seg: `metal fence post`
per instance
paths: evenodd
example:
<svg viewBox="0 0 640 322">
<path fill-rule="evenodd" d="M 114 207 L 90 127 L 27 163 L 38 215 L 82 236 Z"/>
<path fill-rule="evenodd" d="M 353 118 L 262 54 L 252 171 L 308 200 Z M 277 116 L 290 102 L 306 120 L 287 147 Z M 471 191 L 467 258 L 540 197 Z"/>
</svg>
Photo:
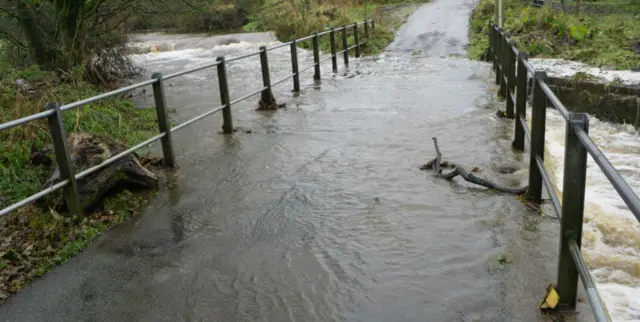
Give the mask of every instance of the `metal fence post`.
<svg viewBox="0 0 640 322">
<path fill-rule="evenodd" d="M 531 138 L 529 180 L 529 186 L 527 192 L 527 196 L 531 198 L 534 202 L 540 202 L 542 194 L 543 180 L 537 165 L 537 158 L 544 162 L 545 129 L 546 125 L 546 96 L 538 82 L 548 79 L 546 72 L 535 72 L 533 83 L 532 121 Z"/>
<path fill-rule="evenodd" d="M 224 134 L 229 134 L 233 133 L 233 125 L 228 84 L 225 59 L 224 57 L 218 57 L 215 59 L 219 62 L 217 66 L 217 70 L 219 87 L 220 96 L 221 100 L 221 104 L 225 106 L 222 111 L 223 115 L 223 124 L 222 128 Z"/>
<path fill-rule="evenodd" d="M 319 39 L 318 34 L 316 31 L 312 40 L 313 46 L 314 70 L 314 80 L 319 80 L 321 79 L 320 72 L 320 68 L 319 47 Z"/>
<path fill-rule="evenodd" d="M 175 167 L 175 156 L 172 144 L 172 137 L 170 127 L 169 117 L 167 112 L 166 101 L 164 90 L 163 78 L 161 73 L 154 73 L 151 77 L 157 81 L 152 85 L 158 124 L 160 133 L 165 133 L 164 137 L 162 137 L 161 142 L 163 153 L 163 162 L 166 167 Z"/>
<path fill-rule="evenodd" d="M 294 92 L 300 92 L 300 82 L 298 65 L 297 50 L 297 41 L 294 39 L 291 43 L 290 47 L 292 64 L 293 81 L 294 85 Z"/>
<path fill-rule="evenodd" d="M 519 52 L 518 56 L 516 88 L 515 121 L 515 132 L 513 144 L 513 148 L 520 151 L 524 151 L 525 145 L 525 134 L 523 125 L 520 120 L 526 120 L 526 110 L 527 88 L 528 78 L 527 80 L 528 72 L 524 63 L 527 59 L 528 55 L 524 52 Z"/>
<path fill-rule="evenodd" d="M 263 105 L 269 107 L 275 105 L 275 99 L 272 93 L 271 87 L 270 76 L 267 53 L 265 46 L 259 46 L 260 55 L 261 69 L 263 81 L 263 85 L 265 88 L 261 94 L 261 101 Z"/>
<path fill-rule="evenodd" d="M 335 29 L 336 28 L 332 28 L 330 34 L 330 41 L 331 53 L 332 67 L 332 71 L 337 74 L 338 69 L 337 65 L 336 48 Z"/>
<path fill-rule="evenodd" d="M 353 30 L 354 34 L 355 50 L 355 57 L 358 58 L 360 57 L 360 46 L 359 42 L 358 25 L 357 23 L 354 23 Z"/>
<path fill-rule="evenodd" d="M 369 39 L 369 29 L 368 22 L 369 24 L 368 20 L 365 20 L 364 23 L 364 32 L 365 38 Z"/>
<path fill-rule="evenodd" d="M 506 66 L 507 64 L 506 73 L 507 78 L 506 91 L 507 95 L 506 112 L 506 118 L 514 118 L 514 113 L 515 97 L 511 94 L 514 93 L 516 82 L 516 57 L 514 52 L 511 48 L 515 45 L 515 41 L 508 41 L 507 44 Z"/>
<path fill-rule="evenodd" d="M 583 223 L 587 158 L 587 151 L 576 135 L 576 131 L 580 129 L 588 133 L 589 122 L 587 113 L 569 113 L 566 125 L 566 137 L 565 146 L 563 192 L 560 237 L 560 248 L 557 281 L 557 291 L 560 298 L 560 303 L 563 307 L 572 309 L 576 306 L 578 283 L 578 271 L 574 262 L 567 242 L 569 238 L 573 238 L 580 248 Z"/>
<path fill-rule="evenodd" d="M 79 196 L 77 182 L 75 178 L 75 172 L 68 148 L 67 135 L 66 130 L 64 125 L 60 108 L 60 104 L 56 103 L 48 103 L 45 108 L 47 110 L 52 110 L 55 112 L 47 118 L 51 137 L 53 143 L 56 160 L 60 174 L 61 180 L 69 179 L 69 183 L 64 188 L 64 196 L 68 210 L 72 214 L 78 215 L 82 214 L 82 208 Z"/>
<path fill-rule="evenodd" d="M 342 30 L 342 41 L 344 50 L 343 54 L 344 58 L 345 67 L 348 68 L 349 64 L 348 50 L 347 31 L 347 26 L 345 25 Z"/>
</svg>

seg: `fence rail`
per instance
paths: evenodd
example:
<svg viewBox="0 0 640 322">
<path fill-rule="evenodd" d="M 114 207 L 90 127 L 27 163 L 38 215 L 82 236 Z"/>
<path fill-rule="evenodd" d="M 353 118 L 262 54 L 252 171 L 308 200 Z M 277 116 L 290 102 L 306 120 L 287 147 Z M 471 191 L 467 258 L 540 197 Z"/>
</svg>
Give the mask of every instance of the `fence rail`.
<svg viewBox="0 0 640 322">
<path fill-rule="evenodd" d="M 221 111 L 223 115 L 223 133 L 228 134 L 233 133 L 231 106 L 257 94 L 262 94 L 261 101 L 269 105 L 275 104 L 271 88 L 293 78 L 295 92 L 300 92 L 300 74 L 314 67 L 314 80 L 320 80 L 320 63 L 332 58 L 332 71 L 337 72 L 337 55 L 344 54 L 344 65 L 348 68 L 349 51 L 354 49 L 356 58 L 360 57 L 360 48 L 369 38 L 369 31 L 375 33 L 375 24 L 372 19 L 363 21 L 328 30 L 267 48 L 261 46 L 258 51 L 230 58 L 218 57 L 215 62 L 167 75 L 153 73 L 152 79 L 82 100 L 63 105 L 56 103 L 47 103 L 45 111 L 1 124 L 0 131 L 7 130 L 36 120 L 47 119 L 57 164 L 61 175 L 61 181 L 30 196 L 0 210 L 0 217 L 63 188 L 65 201 L 71 213 L 79 214 L 83 211 L 79 198 L 77 181 L 154 142 L 161 141 L 165 166 L 174 167 L 176 162 L 172 143 L 171 134 L 208 116 Z M 108 159 L 97 165 L 78 173 L 74 169 L 67 144 L 67 135 L 62 117 L 62 112 L 74 109 L 146 86 L 152 86 L 158 125 L 160 133 Z M 218 83 L 220 88 L 221 105 L 171 128 L 167 110 L 164 88 L 164 81 L 213 67 L 217 68 Z M 230 63 L 254 56 L 260 57 L 263 80 L 263 87 L 233 100 L 229 96 L 226 65 Z M 271 83 L 267 52 L 289 46 L 292 64 L 292 75 Z M 297 43 L 312 39 L 314 63 L 308 67 L 298 70 Z M 331 35 L 331 56 L 320 61 L 319 36 Z M 344 51 L 336 52 L 335 34 L 341 30 Z M 358 25 L 364 25 L 364 41 L 359 41 Z M 348 40 L 348 33 L 354 34 L 354 44 L 349 47 Z"/>
<path fill-rule="evenodd" d="M 506 100 L 506 117 L 515 119 L 515 132 L 513 146 L 516 150 L 524 151 L 525 145 L 525 136 L 530 142 L 529 188 L 526 195 L 540 202 L 543 184 L 549 194 L 554 208 L 561 222 L 559 259 L 557 279 L 557 291 L 560 298 L 559 305 L 564 308 L 575 309 L 577 297 L 578 276 L 581 279 L 594 314 L 597 321 L 612 321 L 597 290 L 580 251 L 581 245 L 586 179 L 587 154 L 591 156 L 619 194 L 635 217 L 640 221 L 640 199 L 598 147 L 588 134 L 589 126 L 588 113 L 571 113 L 556 96 L 546 82 L 547 76 L 545 72 L 536 71 L 527 60 L 527 54 L 518 50 L 509 38 L 509 34 L 489 22 L 489 52 L 496 75 L 495 81 L 500 87 L 498 95 Z M 551 104 L 566 121 L 564 176 L 562 202 L 558 198 L 556 192 L 544 163 L 545 125 L 547 102 Z M 531 119 L 532 129 L 528 128 L 526 119 L 527 97 L 530 74 L 532 79 Z"/>
</svg>

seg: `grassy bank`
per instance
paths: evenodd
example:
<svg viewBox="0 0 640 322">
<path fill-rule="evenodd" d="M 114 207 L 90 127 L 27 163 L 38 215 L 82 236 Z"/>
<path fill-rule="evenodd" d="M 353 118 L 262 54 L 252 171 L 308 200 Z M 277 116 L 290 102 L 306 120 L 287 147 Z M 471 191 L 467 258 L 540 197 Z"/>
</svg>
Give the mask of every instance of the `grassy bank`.
<svg viewBox="0 0 640 322">
<path fill-rule="evenodd" d="M 606 4 L 609 0 L 600 1 L 597 9 L 591 9 L 576 13 L 575 9 L 564 12 L 558 8 L 544 7 L 538 8 L 518 0 L 505 0 L 504 28 L 511 33 L 511 38 L 515 41 L 518 48 L 529 53 L 531 57 L 548 58 L 560 58 L 587 63 L 593 66 L 614 69 L 629 69 L 640 68 L 640 20 L 631 13 L 640 11 L 640 3 L 625 4 L 625 10 L 607 10 Z M 473 59 L 480 59 L 488 48 L 487 25 L 494 15 L 494 0 L 480 0 L 470 19 L 469 30 L 469 56 Z"/>
<path fill-rule="evenodd" d="M 307 6 L 299 6 L 294 2 L 280 2 L 276 5 L 272 4 L 266 4 L 271 10 L 264 10 L 254 16 L 251 22 L 245 26 L 245 31 L 252 31 L 265 30 L 274 31 L 278 40 L 285 42 L 321 31 L 329 30 L 334 27 L 338 27 L 367 19 L 374 19 L 376 23 L 376 33 L 371 33 L 368 41 L 360 48 L 363 54 L 376 54 L 382 51 L 393 39 L 395 31 L 405 22 L 407 17 L 416 9 L 418 5 L 427 1 L 418 0 L 401 2 L 385 1 L 378 1 L 362 3 L 356 2 L 340 2 L 319 4 Z M 320 49 L 326 52 L 330 51 L 330 37 L 321 37 L 320 42 Z M 336 44 L 338 51 L 343 49 L 341 38 L 337 38 Z M 362 25 L 359 29 L 359 37 L 361 41 L 365 38 Z M 310 48 L 312 44 L 308 41 L 300 43 L 301 47 Z M 354 44 L 354 38 L 352 34 L 347 38 L 350 46 Z"/>
<path fill-rule="evenodd" d="M 103 207 L 92 214 L 81 218 L 58 214 L 55 210 L 45 209 L 30 205 L 20 209 L 0 219 L 0 291 L 0 300 L 19 290 L 35 278 L 45 273 L 54 266 L 67 260 L 103 231 L 133 214 L 145 197 L 125 191 L 106 199 Z M 0 209 L 42 190 L 42 185 L 53 171 L 55 160 L 51 152 L 46 153 L 38 159 L 32 158 L 32 151 L 46 151 L 51 142 L 46 120 L 40 120 L 0 132 Z M 0 124 L 5 122 L 42 111 L 47 102 L 66 103 L 99 94 L 99 89 L 83 81 L 81 70 L 75 76 L 73 71 L 63 83 L 53 73 L 41 72 L 37 67 L 15 71 L 8 66 L 3 66 L 3 74 L 0 80 Z M 62 112 L 67 132 L 87 132 L 105 134 L 130 146 L 157 134 L 154 110 L 148 109 L 135 109 L 131 101 L 113 98 L 72 111 Z M 27 82 L 31 90 L 15 85 L 18 78 Z"/>
</svg>

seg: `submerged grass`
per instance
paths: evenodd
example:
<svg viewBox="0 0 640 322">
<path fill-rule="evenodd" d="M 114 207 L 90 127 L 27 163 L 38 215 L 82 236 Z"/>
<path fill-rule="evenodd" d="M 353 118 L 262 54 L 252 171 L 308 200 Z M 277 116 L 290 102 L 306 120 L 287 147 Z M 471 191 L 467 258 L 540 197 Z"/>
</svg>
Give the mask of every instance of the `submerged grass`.
<svg viewBox="0 0 640 322">
<path fill-rule="evenodd" d="M 0 300 L 6 298 L 8 294 L 18 291 L 35 278 L 44 274 L 54 266 L 67 260 L 107 228 L 133 214 L 147 196 L 133 196 L 128 190 L 106 199 L 102 208 L 85 217 L 73 217 L 31 205 L 20 209 L 0 219 Z M 32 158 L 32 151 L 46 151 L 51 142 L 46 120 L 40 120 L 0 132 L 0 210 L 41 190 L 42 185 L 55 169 L 55 159 L 51 152 L 41 153 L 39 161 Z M 0 81 L 0 123 L 2 123 L 42 111 L 47 102 L 67 103 L 99 94 L 99 89 L 81 80 L 82 71 L 72 71 L 64 82 L 57 80 L 54 74 L 43 72 L 34 67 L 22 70 L 13 70 L 7 67 Z M 155 111 L 151 109 L 136 109 L 131 101 L 124 99 L 108 99 L 72 111 L 62 112 L 67 133 L 82 132 L 105 134 L 127 145 L 133 145 L 157 134 Z M 22 85 L 16 86 L 16 80 L 22 80 Z"/>
<path fill-rule="evenodd" d="M 637 16 L 626 12 L 618 12 L 604 15 L 596 11 L 577 14 L 573 11 L 566 12 L 548 7 L 535 7 L 517 0 L 505 0 L 505 11 L 504 22 L 505 30 L 509 31 L 518 48 L 529 53 L 531 57 L 560 58 L 587 63 L 593 66 L 614 69 L 633 69 L 640 68 L 640 21 Z M 494 0 L 481 0 L 470 17 L 469 32 L 469 56 L 473 59 L 480 59 L 488 48 L 488 23 L 494 17 Z M 640 13 L 640 3 L 627 5 L 630 10 Z"/>
</svg>

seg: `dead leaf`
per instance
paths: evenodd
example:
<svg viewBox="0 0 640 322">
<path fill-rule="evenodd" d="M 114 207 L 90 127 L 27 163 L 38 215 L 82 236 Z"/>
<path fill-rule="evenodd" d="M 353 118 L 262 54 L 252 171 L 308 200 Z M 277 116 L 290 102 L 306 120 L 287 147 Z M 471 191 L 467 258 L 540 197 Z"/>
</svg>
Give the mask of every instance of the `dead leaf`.
<svg viewBox="0 0 640 322">
<path fill-rule="evenodd" d="M 551 284 L 549 284 L 546 290 L 546 294 L 544 298 L 538 306 L 539 309 L 555 309 L 559 301 L 559 296 L 556 291 L 555 289 L 555 285 Z"/>
<path fill-rule="evenodd" d="M 50 207 L 50 212 L 52 216 L 55 220 L 59 221 L 63 220 L 63 218 L 58 212 L 51 208 Z"/>
</svg>

